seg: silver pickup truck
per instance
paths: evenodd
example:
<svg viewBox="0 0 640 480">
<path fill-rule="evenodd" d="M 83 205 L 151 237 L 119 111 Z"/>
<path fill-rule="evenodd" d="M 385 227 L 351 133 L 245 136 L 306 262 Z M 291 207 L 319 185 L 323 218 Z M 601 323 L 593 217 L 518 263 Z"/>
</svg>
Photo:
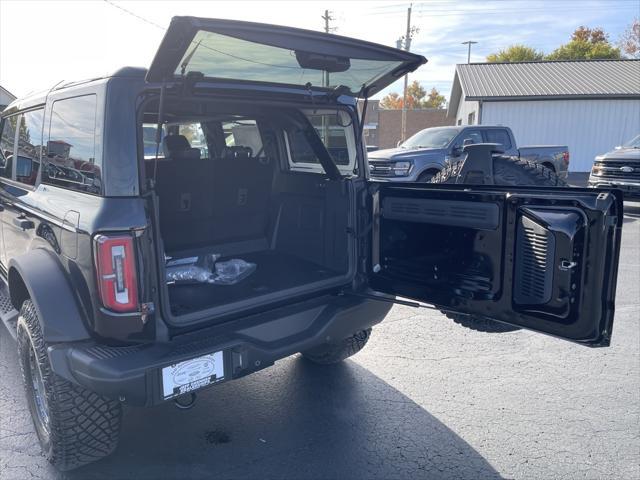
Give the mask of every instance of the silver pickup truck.
<svg viewBox="0 0 640 480">
<path fill-rule="evenodd" d="M 568 146 L 527 146 L 518 148 L 512 131 L 509 127 L 477 125 L 478 126 L 452 126 L 428 128 L 417 133 L 395 148 L 368 152 L 370 172 L 372 177 L 405 182 L 427 182 L 448 163 L 457 161 L 461 155 L 463 147 L 470 144 L 485 143 L 496 143 L 502 145 L 506 154 L 539 163 L 552 170 L 562 179 L 566 179 L 569 162 Z"/>
</svg>

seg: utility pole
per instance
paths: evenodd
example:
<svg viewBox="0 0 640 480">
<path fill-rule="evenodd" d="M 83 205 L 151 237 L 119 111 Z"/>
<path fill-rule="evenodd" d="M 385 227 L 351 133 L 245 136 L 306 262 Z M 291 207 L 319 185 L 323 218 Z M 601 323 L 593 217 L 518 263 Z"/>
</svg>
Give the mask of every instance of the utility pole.
<svg viewBox="0 0 640 480">
<path fill-rule="evenodd" d="M 322 114 L 322 129 L 321 127 L 323 141 L 326 146 L 328 146 L 329 134 L 329 127 L 327 123 L 327 116 Z M 320 17 L 324 20 L 324 27 L 325 33 L 330 33 L 332 30 L 329 22 L 335 19 L 331 15 L 329 10 L 325 10 L 323 16 Z M 323 86 L 328 87 L 330 84 L 329 72 L 324 70 L 322 82 Z"/>
<path fill-rule="evenodd" d="M 324 27 L 325 33 L 329 33 L 333 30 L 330 27 L 330 21 L 334 20 L 335 18 L 331 16 L 331 12 L 329 10 L 325 10 L 323 16 L 320 17 L 324 20 Z M 323 76 L 323 86 L 329 87 L 329 73 L 330 72 L 326 71 Z"/>
<path fill-rule="evenodd" d="M 408 79 L 408 74 L 404 76 L 404 84 L 403 97 L 402 114 L 401 137 L 401 141 L 404 142 L 406 138 L 407 116 L 407 101 Z M 417 30 L 411 27 L 411 18 L 412 4 L 409 5 L 407 12 L 407 22 L 406 33 L 404 39 L 404 51 L 410 51 L 411 40 L 412 36 Z"/>
<path fill-rule="evenodd" d="M 470 63 L 471 45 L 479 43 L 476 41 L 466 41 L 461 43 L 461 44 L 466 45 L 468 45 L 468 59 L 467 63 L 469 64 Z"/>
</svg>

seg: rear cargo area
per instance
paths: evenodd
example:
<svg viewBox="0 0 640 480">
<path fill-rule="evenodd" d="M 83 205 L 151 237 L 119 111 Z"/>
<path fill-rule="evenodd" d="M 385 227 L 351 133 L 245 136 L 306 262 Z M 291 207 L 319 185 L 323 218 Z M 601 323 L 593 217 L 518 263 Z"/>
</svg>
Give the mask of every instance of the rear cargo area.
<svg viewBox="0 0 640 480">
<path fill-rule="evenodd" d="M 234 259 L 256 265 L 250 274 L 233 285 L 194 281 L 167 281 L 165 294 L 174 320 L 191 319 L 198 313 L 211 315 L 260 305 L 344 285 L 348 280 L 352 242 L 347 232 L 351 224 L 350 183 L 348 179 L 328 179 L 322 172 L 291 169 L 291 154 L 310 155 L 299 145 L 296 150 L 287 147 L 298 140 L 259 114 L 221 116 L 176 121 L 168 125 L 160 159 L 147 154 L 144 162 L 146 177 L 154 179 L 158 225 L 165 257 L 169 261 L 215 255 L 217 265 Z M 185 124 L 201 126 L 201 138 L 195 138 L 184 128 Z"/>
</svg>

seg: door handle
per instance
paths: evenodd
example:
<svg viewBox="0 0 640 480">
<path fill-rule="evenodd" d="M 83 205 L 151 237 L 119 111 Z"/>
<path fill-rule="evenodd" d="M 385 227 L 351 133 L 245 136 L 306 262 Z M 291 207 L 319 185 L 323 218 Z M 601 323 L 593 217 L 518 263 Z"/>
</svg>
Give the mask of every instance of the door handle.
<svg viewBox="0 0 640 480">
<path fill-rule="evenodd" d="M 33 229 L 35 225 L 34 226 L 34 222 L 28 219 L 21 215 L 13 219 L 13 224 L 19 228 L 20 228 L 24 230 Z"/>
</svg>

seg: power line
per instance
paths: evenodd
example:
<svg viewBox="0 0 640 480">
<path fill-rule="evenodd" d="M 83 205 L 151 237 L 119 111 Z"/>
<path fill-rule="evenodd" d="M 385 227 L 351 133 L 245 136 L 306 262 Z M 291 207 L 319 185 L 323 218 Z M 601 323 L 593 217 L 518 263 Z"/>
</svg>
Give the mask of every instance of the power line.
<svg viewBox="0 0 640 480">
<path fill-rule="evenodd" d="M 565 7 L 533 8 L 505 9 L 496 9 L 474 8 L 459 10 L 444 9 L 420 10 L 417 14 L 418 17 L 450 17 L 479 14 L 484 15 L 503 15 L 507 13 L 574 13 L 576 8 L 567 6 Z M 370 13 L 365 12 L 360 15 L 364 17 L 379 16 L 399 16 L 404 14 L 403 11 L 376 11 Z M 585 6 L 580 8 L 580 12 L 601 12 L 603 8 L 594 6 Z M 617 11 L 623 11 L 638 10 L 635 5 L 618 6 Z"/>
<path fill-rule="evenodd" d="M 159 29 L 166 30 L 166 28 L 133 12 L 125 8 L 120 6 L 109 0 L 102 0 L 106 3 L 120 10 L 125 13 L 138 19 Z"/>
</svg>

